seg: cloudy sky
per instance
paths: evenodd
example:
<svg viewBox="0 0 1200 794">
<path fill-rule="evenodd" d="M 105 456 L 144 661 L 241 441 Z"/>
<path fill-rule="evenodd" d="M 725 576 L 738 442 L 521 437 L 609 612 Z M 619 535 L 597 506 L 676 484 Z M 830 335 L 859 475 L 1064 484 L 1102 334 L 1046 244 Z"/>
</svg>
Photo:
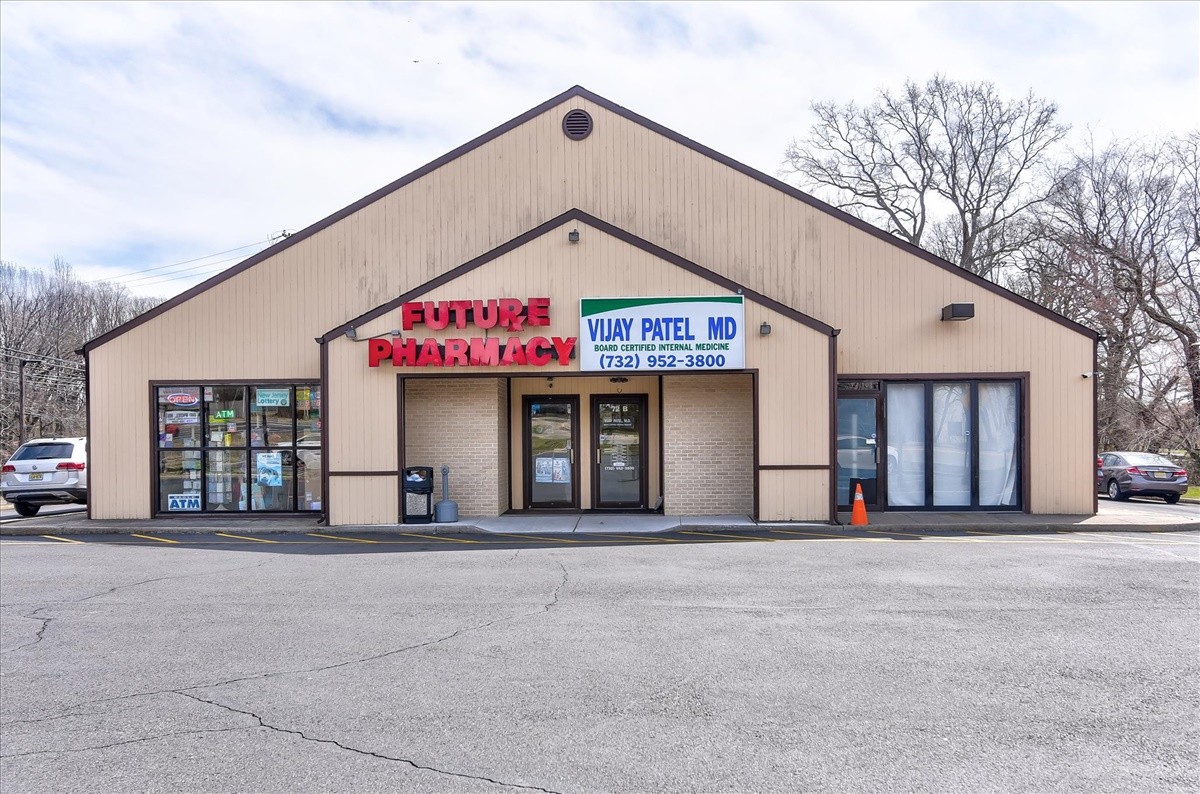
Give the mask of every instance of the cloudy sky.
<svg viewBox="0 0 1200 794">
<path fill-rule="evenodd" d="M 59 256 L 87 279 L 113 279 L 140 294 L 170 296 L 264 247 L 273 232 L 298 230 L 577 83 L 765 173 L 777 173 L 786 143 L 808 131 L 812 100 L 869 101 L 876 90 L 941 73 L 959 80 L 990 80 L 1009 96 L 1032 90 L 1056 102 L 1077 136 L 1152 136 L 1200 128 L 1200 5 L 1193 3 L 512 3 L 316 3 L 83 4 L 4 2 L 0 7 L 0 259 L 27 267 L 47 267 Z"/>
</svg>

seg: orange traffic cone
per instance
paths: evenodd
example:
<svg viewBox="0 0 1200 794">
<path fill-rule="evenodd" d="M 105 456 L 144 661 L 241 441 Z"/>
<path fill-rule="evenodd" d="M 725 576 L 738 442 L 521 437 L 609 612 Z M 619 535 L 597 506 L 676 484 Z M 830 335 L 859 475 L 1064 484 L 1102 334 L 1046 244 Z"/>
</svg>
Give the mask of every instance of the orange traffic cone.
<svg viewBox="0 0 1200 794">
<path fill-rule="evenodd" d="M 851 522 L 851 526 L 865 526 L 869 524 L 867 513 L 861 487 L 861 483 L 857 483 L 852 509 Z"/>
</svg>

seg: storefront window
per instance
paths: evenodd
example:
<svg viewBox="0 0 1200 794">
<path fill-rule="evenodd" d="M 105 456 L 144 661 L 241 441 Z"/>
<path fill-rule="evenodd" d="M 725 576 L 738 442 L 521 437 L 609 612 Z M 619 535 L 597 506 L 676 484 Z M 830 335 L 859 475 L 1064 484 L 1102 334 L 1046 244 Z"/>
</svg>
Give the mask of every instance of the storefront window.
<svg viewBox="0 0 1200 794">
<path fill-rule="evenodd" d="M 157 405 L 158 419 L 159 446 L 163 448 L 200 447 L 202 429 L 201 412 L 201 387 L 164 388 L 158 389 Z"/>
<path fill-rule="evenodd" d="M 1017 506 L 1017 484 L 1018 414 L 1016 385 L 1011 383 L 980 383 L 979 388 L 979 501 L 981 506 Z"/>
<path fill-rule="evenodd" d="M 933 445 L 933 505 L 938 506 L 970 506 L 972 494 L 972 465 L 970 423 L 972 411 L 970 385 L 964 383 L 934 384 L 933 395 L 932 435 Z"/>
<path fill-rule="evenodd" d="M 921 506 L 925 505 L 925 387 L 921 384 L 889 384 L 886 393 L 888 470 L 887 475 L 887 504 L 892 507 Z"/>
<path fill-rule="evenodd" d="M 956 509 L 1018 509 L 1022 503 L 1022 454 L 1021 383 L 1013 380 L 978 380 L 954 382 L 884 382 L 884 441 L 879 454 L 886 448 L 887 470 L 883 486 L 885 503 L 889 508 Z M 839 397 L 839 434 L 849 433 L 843 425 L 854 418 L 850 399 Z M 839 435 L 839 475 L 847 464 Z M 844 494 L 843 476 L 838 483 L 840 497 Z"/>
<path fill-rule="evenodd" d="M 296 397 L 296 445 L 301 446 L 321 446 L 321 392 L 319 387 L 313 386 L 298 386 L 295 391 Z"/>
<path fill-rule="evenodd" d="M 207 428 L 206 447 L 243 447 L 246 443 L 245 387 L 236 387 L 222 386 L 220 387 L 205 387 L 205 419 Z"/>
<path fill-rule="evenodd" d="M 255 451 L 254 456 L 254 480 L 251 486 L 252 504 L 255 510 L 289 511 L 294 509 L 293 456 L 292 451 Z"/>
<path fill-rule="evenodd" d="M 320 390 L 313 384 L 251 385 L 186 385 L 157 387 L 155 399 L 158 425 L 158 509 L 165 513 L 196 512 L 315 511 L 322 509 L 322 480 Z"/>
<path fill-rule="evenodd" d="M 297 486 L 296 491 L 300 510 L 317 511 L 322 510 L 322 452 L 318 449 L 302 449 L 297 449 L 297 461 L 296 470 Z"/>
<path fill-rule="evenodd" d="M 292 391 L 289 387 L 256 387 L 251 389 L 251 447 L 276 447 L 293 445 L 294 419 Z"/>
<path fill-rule="evenodd" d="M 182 450 L 159 452 L 159 510 L 166 512 L 196 512 L 201 510 L 202 503 L 201 490 L 201 453 L 197 450 Z"/>
<path fill-rule="evenodd" d="M 210 451 L 205 457 L 206 509 L 218 511 L 243 511 L 247 509 L 245 488 L 246 480 L 246 453 L 242 451 Z"/>
</svg>

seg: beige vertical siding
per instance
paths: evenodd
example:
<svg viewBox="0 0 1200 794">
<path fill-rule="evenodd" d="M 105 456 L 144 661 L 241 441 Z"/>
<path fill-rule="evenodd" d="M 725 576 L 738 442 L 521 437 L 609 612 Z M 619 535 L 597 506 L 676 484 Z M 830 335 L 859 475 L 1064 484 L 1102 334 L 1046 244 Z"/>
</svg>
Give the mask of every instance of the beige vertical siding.
<svg viewBox="0 0 1200 794">
<path fill-rule="evenodd" d="M 395 476 L 355 476 L 351 477 L 331 477 L 329 490 L 330 504 L 329 520 L 331 525 L 397 524 L 399 520 L 398 484 Z"/>
<path fill-rule="evenodd" d="M 753 385 L 750 375 L 671 375 L 663 378 L 664 494 L 664 512 L 679 515 L 752 515 L 754 511 L 754 466 Z"/>
<path fill-rule="evenodd" d="M 828 520 L 830 479 L 828 470 L 762 470 L 760 474 L 760 499 L 764 507 L 760 512 L 760 521 L 789 521 L 824 522 Z"/>
<path fill-rule="evenodd" d="M 174 379 L 313 379 L 320 362 L 314 337 L 575 207 L 843 330 L 838 342 L 838 370 L 844 373 L 1030 372 L 1030 426 L 1034 512 L 1091 512 L 1092 384 L 1078 375 L 1092 368 L 1092 343 L 1085 337 L 585 99 L 574 97 L 95 350 L 91 353 L 93 515 L 104 518 L 145 516 L 149 512 L 150 448 L 148 381 Z M 556 237 L 557 249 L 508 261 L 476 294 L 572 295 L 681 294 L 698 289 L 671 267 L 640 273 L 638 256 L 590 232 L 575 249 Z M 356 444 L 362 466 L 395 466 L 395 443 L 362 445 L 361 439 L 393 439 L 396 427 L 382 407 L 395 404 L 394 386 L 375 388 L 354 361 L 328 389 L 343 415 L 330 414 L 331 467 L 344 466 Z M 821 414 L 803 397 L 766 381 L 765 368 L 759 391 L 774 433 L 764 436 L 763 463 L 821 463 Z M 789 354 L 779 377 L 808 394 L 827 369 Z M 595 131 L 584 141 L 569 141 L 560 130 L 561 115 L 574 106 L 586 108 L 595 118 Z M 976 303 L 976 319 L 964 323 L 940 323 L 939 308 L 952 301 Z M 355 435 L 355 410 L 372 416 L 371 433 Z M 777 344 L 775 335 L 751 344 Z"/>
</svg>

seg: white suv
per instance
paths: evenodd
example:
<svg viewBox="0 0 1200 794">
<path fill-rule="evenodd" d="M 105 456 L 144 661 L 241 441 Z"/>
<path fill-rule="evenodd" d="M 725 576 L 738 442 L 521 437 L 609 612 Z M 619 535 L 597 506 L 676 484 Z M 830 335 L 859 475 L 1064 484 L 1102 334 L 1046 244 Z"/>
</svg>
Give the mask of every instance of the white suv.
<svg viewBox="0 0 1200 794">
<path fill-rule="evenodd" d="M 0 494 L 13 505 L 18 514 L 28 517 L 36 515 L 43 504 L 87 504 L 87 438 L 75 438 L 48 438 L 34 439 L 22 444 L 4 465 L 0 474 Z"/>
</svg>

